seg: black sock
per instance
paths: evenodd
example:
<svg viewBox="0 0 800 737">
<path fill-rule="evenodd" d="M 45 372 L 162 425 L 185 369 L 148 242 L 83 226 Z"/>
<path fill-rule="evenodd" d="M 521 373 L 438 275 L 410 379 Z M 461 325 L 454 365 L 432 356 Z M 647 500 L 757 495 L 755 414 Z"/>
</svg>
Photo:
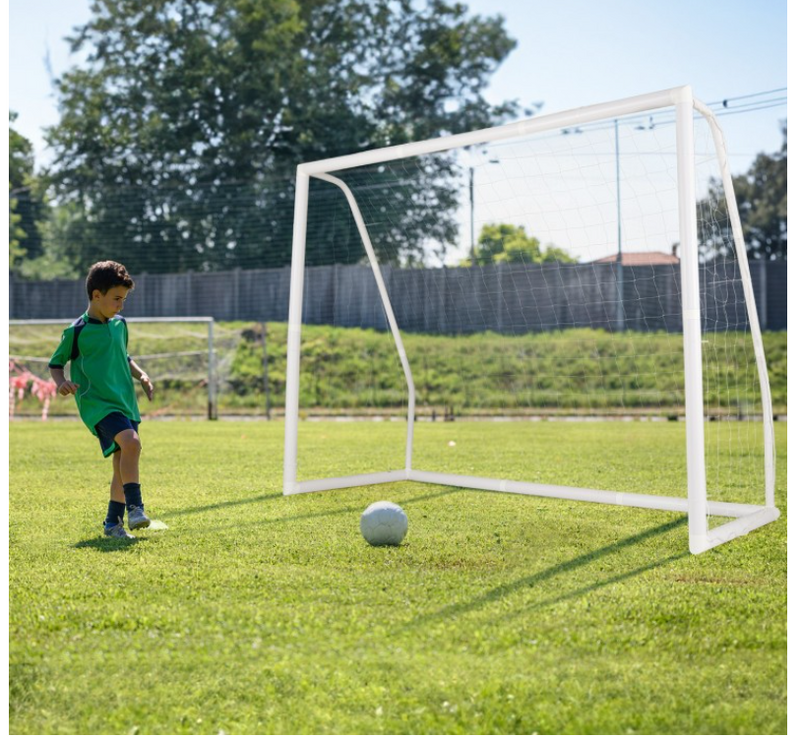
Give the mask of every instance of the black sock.
<svg viewBox="0 0 800 737">
<path fill-rule="evenodd" d="M 141 487 L 139 483 L 125 483 L 123 486 L 127 509 L 130 510 L 135 507 L 143 507 L 141 491 Z"/>
<path fill-rule="evenodd" d="M 124 503 L 111 500 L 109 503 L 107 517 L 104 523 L 106 527 L 114 526 L 120 523 L 124 517 L 126 507 Z"/>
</svg>

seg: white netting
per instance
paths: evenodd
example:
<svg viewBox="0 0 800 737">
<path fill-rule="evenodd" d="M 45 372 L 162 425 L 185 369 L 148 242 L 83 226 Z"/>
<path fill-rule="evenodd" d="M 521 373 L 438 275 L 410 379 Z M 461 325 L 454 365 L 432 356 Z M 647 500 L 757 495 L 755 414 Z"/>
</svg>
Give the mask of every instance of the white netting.
<svg viewBox="0 0 800 737">
<path fill-rule="evenodd" d="M 609 432 L 608 444 L 571 455 L 557 471 L 541 471 L 533 461 L 523 480 L 601 489 L 604 464 L 626 479 L 616 490 L 683 496 L 687 492 L 684 429 L 684 378 L 675 113 L 662 114 L 608 121 L 473 148 L 335 172 L 354 194 L 376 252 L 415 380 L 418 416 L 413 467 L 504 478 L 504 450 L 492 443 L 490 426 L 456 422 L 450 431 L 460 452 L 443 457 L 439 427 L 422 419 L 633 419 L 629 433 Z M 368 414 L 403 420 L 406 397 L 404 375 L 365 250 L 343 193 L 331 183 L 311 180 L 301 366 L 301 411 L 305 414 Z M 737 263 L 724 207 L 705 199 L 711 178 L 721 177 L 706 121 L 697 120 L 696 162 L 700 259 L 707 470 L 710 499 L 764 503 L 764 451 L 761 398 L 749 320 L 744 303 L 741 265 Z M 322 469 L 314 466 L 313 439 L 300 439 L 300 479 L 403 468 L 405 423 L 398 420 L 395 437 L 388 447 L 366 448 L 344 468 Z M 630 442 L 651 449 L 649 468 L 625 467 Z M 534 422 L 519 422 L 519 436 L 529 438 L 532 455 L 540 435 Z M 339 263 L 336 274 L 313 265 Z M 360 391 L 344 391 L 347 380 L 360 386 Z M 575 432 L 564 422 L 565 444 Z"/>
<path fill-rule="evenodd" d="M 209 323 L 174 320 L 151 321 L 137 319 L 129 321 L 129 354 L 156 382 L 154 401 L 149 403 L 140 392 L 139 401 L 141 411 L 152 417 L 193 416 L 209 416 L 209 402 L 215 403 L 211 413 L 216 414 L 221 399 L 224 412 L 236 412 L 237 377 L 231 377 L 231 368 L 241 343 L 245 340 L 247 327 L 234 324 L 215 325 L 212 331 L 214 371 L 209 370 Z M 60 321 L 12 321 L 9 328 L 10 377 L 30 376 L 49 381 L 48 362 L 59 342 L 63 331 L 73 320 L 66 318 Z M 15 417 L 39 416 L 38 401 L 29 391 L 19 392 L 15 402 Z M 50 417 L 77 416 L 77 410 L 71 398 L 60 398 L 50 404 Z M 209 381 L 215 382 L 210 393 Z M 65 370 L 69 376 L 69 363 Z"/>
</svg>

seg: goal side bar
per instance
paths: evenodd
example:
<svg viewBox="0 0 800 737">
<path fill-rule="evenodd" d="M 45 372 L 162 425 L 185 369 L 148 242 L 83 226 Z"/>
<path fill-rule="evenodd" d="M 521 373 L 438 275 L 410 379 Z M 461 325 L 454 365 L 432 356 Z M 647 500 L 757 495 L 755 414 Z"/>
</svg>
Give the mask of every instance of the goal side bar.
<svg viewBox="0 0 800 737">
<path fill-rule="evenodd" d="M 768 507 L 774 507 L 775 469 L 776 452 L 775 447 L 772 400 L 763 342 L 742 228 L 732 180 L 724 135 L 716 117 L 706 105 L 695 98 L 693 107 L 704 117 L 710 128 L 714 143 L 730 220 L 737 260 L 740 270 L 746 307 L 753 343 L 761 395 L 764 448 L 765 486 L 765 502 Z"/>
<path fill-rule="evenodd" d="M 406 380 L 408 401 L 407 414 L 407 435 L 405 465 L 407 470 L 411 470 L 412 464 L 414 424 L 415 417 L 416 392 L 412 373 L 403 342 L 388 293 L 372 243 L 361 212 L 356 200 L 350 189 L 341 179 L 325 174 L 319 174 L 315 176 L 340 188 L 346 197 L 366 251 L 398 353 Z"/>
</svg>

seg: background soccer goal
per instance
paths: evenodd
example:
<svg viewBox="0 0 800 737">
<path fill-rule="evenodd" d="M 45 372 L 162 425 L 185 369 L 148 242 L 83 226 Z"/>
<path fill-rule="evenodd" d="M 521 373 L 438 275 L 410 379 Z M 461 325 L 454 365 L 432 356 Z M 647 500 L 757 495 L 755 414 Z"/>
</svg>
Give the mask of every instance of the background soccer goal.
<svg viewBox="0 0 800 737">
<path fill-rule="evenodd" d="M 238 334 L 232 337 L 217 329 L 212 317 L 179 317 L 145 318 L 127 317 L 131 325 L 128 352 L 158 383 L 157 407 L 142 402 L 141 410 L 155 416 L 206 414 L 209 419 L 216 418 L 220 378 L 230 363 L 232 352 L 238 344 Z M 47 366 L 64 330 L 74 318 L 59 319 L 9 320 L 9 343 L 10 373 L 25 373 L 46 380 L 50 379 Z M 30 397 L 23 397 L 15 409 L 18 417 L 39 413 Z M 55 414 L 78 415 L 74 401 L 61 401 L 51 407 Z"/>
<path fill-rule="evenodd" d="M 683 87 L 467 133 L 305 164 L 298 167 L 287 361 L 284 493 L 289 494 L 404 480 L 689 513 L 689 549 L 696 554 L 776 519 L 772 411 L 764 349 L 722 133 L 711 111 Z M 346 372 L 364 376 L 362 402 L 379 416 L 398 420 L 396 407 L 406 407 L 392 446 L 363 448 L 354 467 L 319 468 L 299 420 L 301 413 L 337 391 L 325 368 L 335 362 L 347 362 Z M 532 451 L 528 478 L 505 478 L 502 447 L 493 446 L 490 422 L 456 422 L 444 431 L 429 419 L 482 419 L 516 420 Z M 629 433 L 612 432 L 604 447 L 580 448 L 580 422 L 601 418 L 627 421 Z M 647 468 L 627 467 L 628 449 L 646 435 L 659 449 Z M 557 445 L 543 448 L 538 428 L 547 420 L 564 420 Z M 313 263 L 334 261 L 343 271 L 333 285 L 316 281 Z M 341 326 L 325 343 L 301 332 L 302 323 Z M 606 468 L 625 471 L 626 488 L 605 489 L 601 483 Z M 542 475 L 535 460 L 542 453 L 564 459 L 555 475 Z M 395 345 L 394 360 L 375 360 L 389 340 Z M 697 198 L 713 182 L 720 183 L 718 198 Z M 453 451 L 448 461 L 437 451 L 445 441 Z M 359 349 L 346 335 L 362 328 Z M 314 362 L 314 372 L 300 371 L 301 362 Z"/>
</svg>

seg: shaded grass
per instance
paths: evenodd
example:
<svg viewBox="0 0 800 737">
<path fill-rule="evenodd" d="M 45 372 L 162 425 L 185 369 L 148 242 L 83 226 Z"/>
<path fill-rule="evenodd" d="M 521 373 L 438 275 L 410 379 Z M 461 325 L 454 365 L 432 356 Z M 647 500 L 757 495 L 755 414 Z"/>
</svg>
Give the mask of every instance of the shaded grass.
<svg viewBox="0 0 800 737">
<path fill-rule="evenodd" d="M 778 503 L 785 515 L 779 521 L 702 556 L 687 555 L 687 528 L 681 515 L 405 483 L 290 497 L 280 496 L 283 427 L 280 423 L 144 423 L 143 483 L 148 509 L 171 529 L 139 533 L 131 544 L 100 536 L 110 465 L 80 424 L 11 424 L 10 544 L 10 727 L 14 733 L 562 733 L 779 733 L 786 731 L 786 425 L 778 424 Z M 492 424 L 492 444 L 508 476 L 556 476 L 584 453 L 594 459 L 598 433 L 624 441 L 638 428 L 624 423 L 570 426 L 570 448 L 552 454 L 566 426 L 544 423 L 535 427 L 543 449 L 533 459 L 517 424 Z M 302 440 L 314 450 L 316 470 L 360 465 L 364 449 L 388 443 L 398 429 L 394 423 L 308 424 L 301 425 Z M 400 548 L 369 548 L 358 535 L 358 515 L 371 502 L 385 497 L 403 505 L 410 518 L 410 534 Z M 654 469 L 659 454 L 680 456 L 681 432 L 629 444 L 632 464 Z M 432 426 L 457 446 L 430 444 L 428 461 L 448 465 L 447 452 L 468 447 L 474 424 Z M 610 489 L 631 486 L 625 464 L 608 463 L 598 471 Z"/>
</svg>

